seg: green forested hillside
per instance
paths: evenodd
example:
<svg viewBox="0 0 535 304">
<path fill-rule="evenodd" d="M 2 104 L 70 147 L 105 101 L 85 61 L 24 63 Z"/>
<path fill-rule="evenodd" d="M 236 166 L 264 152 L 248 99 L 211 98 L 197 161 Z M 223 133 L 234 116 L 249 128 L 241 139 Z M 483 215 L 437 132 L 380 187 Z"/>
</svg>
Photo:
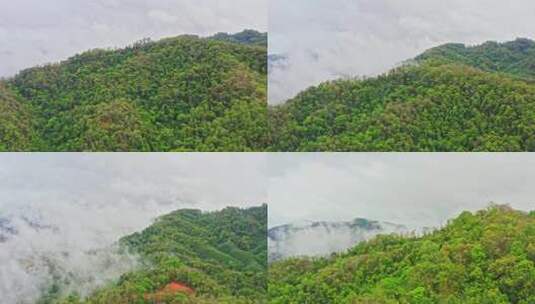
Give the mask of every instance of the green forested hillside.
<svg viewBox="0 0 535 304">
<path fill-rule="evenodd" d="M 257 45 L 267 47 L 268 40 L 267 33 L 259 33 L 253 30 L 245 30 L 237 34 L 220 33 L 216 34 L 209 38 L 213 39 L 237 43 Z"/>
<path fill-rule="evenodd" d="M 3 85 L 16 95 L 21 104 L 34 114 L 29 122 L 34 126 L 38 138 L 26 146 L 21 138 L 19 143 L 9 143 L 12 137 L 0 138 L 1 142 L 11 150 L 77 151 L 245 151 L 262 149 L 267 142 L 266 85 L 267 66 L 266 35 L 251 30 L 234 35 L 219 34 L 213 37 L 180 36 L 157 41 L 143 40 L 123 49 L 111 50 L 93 50 L 75 56 L 63 62 L 24 70 L 14 77 L 5 81 Z M 2 129 L 10 129 L 10 125 L 2 121 Z M 22 122 L 13 114 L 9 120 Z"/>
<path fill-rule="evenodd" d="M 517 76 L 521 78 L 530 79 L 535 78 L 535 41 L 523 38 L 519 38 L 513 41 L 503 43 L 491 42 L 487 42 L 481 45 L 469 47 L 462 44 L 447 44 L 429 50 L 415 58 L 418 62 L 433 60 L 448 63 L 458 63 L 467 65 L 487 71 L 504 73 Z"/>
<path fill-rule="evenodd" d="M 279 151 L 535 151 L 535 85 L 529 77 L 535 71 L 529 62 L 535 61 L 534 41 L 522 40 L 504 44 L 488 43 L 479 47 L 469 48 L 459 45 L 448 45 L 431 50 L 417 58 L 417 64 L 408 64 L 375 78 L 330 81 L 306 90 L 284 104 L 270 109 L 272 132 L 272 149 Z"/>
<path fill-rule="evenodd" d="M 91 304 L 102 303 L 109 304 L 154 303 L 150 298 L 172 282 L 178 282 L 194 290 L 194 294 L 175 293 L 167 295 L 160 301 L 167 303 L 266 303 L 267 281 L 267 205 L 247 209 L 227 208 L 221 211 L 204 213 L 198 210 L 180 210 L 160 218 L 151 226 L 143 231 L 121 239 L 120 244 L 131 253 L 139 255 L 143 265 L 140 269 L 122 276 L 118 282 L 97 291 L 87 299 L 81 300 L 75 295 L 62 300 L 54 300 L 53 293 L 43 298 L 43 303 L 80 303 Z"/>
<path fill-rule="evenodd" d="M 535 211 L 528 214 L 502 206 L 495 206 L 476 213 L 464 212 L 442 229 L 421 237 L 381 236 L 355 247 L 346 253 L 322 259 L 292 259 L 272 264 L 269 271 L 269 303 L 317 303 L 432 304 L 436 303 L 461 304 L 528 304 L 535 303 Z"/>
</svg>

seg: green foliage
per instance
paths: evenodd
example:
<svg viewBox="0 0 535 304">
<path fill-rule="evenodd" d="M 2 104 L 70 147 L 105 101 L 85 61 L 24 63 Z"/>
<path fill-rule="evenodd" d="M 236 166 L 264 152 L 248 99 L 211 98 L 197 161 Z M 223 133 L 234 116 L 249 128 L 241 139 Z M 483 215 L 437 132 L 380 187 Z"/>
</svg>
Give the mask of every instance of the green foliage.
<svg viewBox="0 0 535 304">
<path fill-rule="evenodd" d="M 304 258 L 281 261 L 269 266 L 269 303 L 400 303 L 404 304 L 465 303 L 504 303 L 522 304 L 535 303 L 535 258 L 531 255 L 535 238 L 535 218 L 525 213 L 513 210 L 505 206 L 493 206 L 474 214 L 466 212 L 450 222 L 446 227 L 421 237 L 380 236 L 366 243 L 362 243 L 345 253 L 328 258 L 312 259 Z"/>
<path fill-rule="evenodd" d="M 178 294 L 168 294 L 164 303 L 266 303 L 267 283 L 267 205 L 247 209 L 229 208 L 216 212 L 202 212 L 198 210 L 180 210 L 160 218 L 152 225 L 141 232 L 123 238 L 119 241 L 125 251 L 139 256 L 144 265 L 135 271 L 125 274 L 116 282 L 95 292 L 85 300 L 74 294 L 61 300 L 57 300 L 58 289 L 48 297 L 48 303 L 73 304 L 90 304 L 153 303 L 150 297 L 172 282 L 180 282 L 196 290 L 194 295 Z"/>
<path fill-rule="evenodd" d="M 448 63 L 459 63 L 474 67 L 491 72 L 498 72 L 508 74 L 527 79 L 534 79 L 535 75 L 535 41 L 523 38 L 519 38 L 514 41 L 504 43 L 488 42 L 478 46 L 468 47 L 462 44 L 448 44 L 431 49 L 416 57 L 417 62 L 430 61 L 430 60 Z"/>
<path fill-rule="evenodd" d="M 253 30 L 245 30 L 235 34 L 219 33 L 211 37 L 211 39 L 224 41 L 236 43 L 249 44 L 262 46 L 267 47 L 268 40 L 267 37 L 267 33 L 259 33 Z"/>
<path fill-rule="evenodd" d="M 114 50 L 92 50 L 73 57 L 63 62 L 25 70 L 6 82 L 14 93 L 6 93 L 1 89 L 0 98 L 1 106 L 15 109 L 7 121 L 3 119 L 1 128 L 6 130 L 1 140 L 4 150 L 74 151 L 248 151 L 261 150 L 268 141 L 266 98 L 267 84 L 267 64 L 266 35 L 251 30 L 233 35 L 221 34 L 208 38 L 199 38 L 195 36 L 183 36 L 165 39 L 155 42 L 145 39 L 126 48 Z M 23 128 L 14 135 L 16 124 L 31 124 L 39 140 L 30 141 L 18 139 L 28 132 Z M 13 101 L 18 94 L 20 106 L 15 107 Z M 34 115 L 30 116 L 23 113 L 26 109 Z"/>
<path fill-rule="evenodd" d="M 309 89 L 284 104 L 270 109 L 272 150 L 279 151 L 535 151 L 535 84 L 527 78 L 535 74 L 535 65 L 528 65 L 527 60 L 535 61 L 535 43 L 528 40 L 518 40 L 504 44 L 489 43 L 477 48 L 466 48 L 461 45 L 448 45 L 432 50 L 417 58 L 418 65 L 409 64 L 372 79 L 331 81 Z"/>
<path fill-rule="evenodd" d="M 26 151 L 32 149 L 32 142 L 35 136 L 32 121 L 33 114 L 30 109 L 20 97 L 0 82 L 0 151 Z"/>
</svg>

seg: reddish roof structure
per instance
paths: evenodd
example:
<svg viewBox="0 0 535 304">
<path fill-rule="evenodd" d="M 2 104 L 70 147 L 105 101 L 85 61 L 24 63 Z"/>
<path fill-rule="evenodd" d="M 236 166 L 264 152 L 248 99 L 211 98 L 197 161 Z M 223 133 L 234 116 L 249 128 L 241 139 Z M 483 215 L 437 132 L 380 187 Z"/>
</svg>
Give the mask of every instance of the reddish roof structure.
<svg viewBox="0 0 535 304">
<path fill-rule="evenodd" d="M 176 282 L 172 282 L 168 284 L 162 289 L 154 293 L 145 295 L 145 299 L 149 301 L 154 301 L 152 302 L 160 303 L 166 299 L 174 295 L 182 293 L 188 295 L 192 295 L 196 292 L 193 289 L 184 284 Z"/>
</svg>

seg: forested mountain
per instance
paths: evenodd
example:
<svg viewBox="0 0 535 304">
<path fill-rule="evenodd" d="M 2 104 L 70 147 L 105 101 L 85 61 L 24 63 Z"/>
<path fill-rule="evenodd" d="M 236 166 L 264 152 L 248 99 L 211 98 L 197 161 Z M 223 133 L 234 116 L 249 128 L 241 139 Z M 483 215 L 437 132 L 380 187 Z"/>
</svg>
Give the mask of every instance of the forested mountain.
<svg viewBox="0 0 535 304">
<path fill-rule="evenodd" d="M 289 224 L 268 229 L 268 242 L 269 260 L 270 262 L 297 256 L 324 256 L 332 253 L 344 251 L 363 241 L 370 239 L 379 234 L 403 233 L 408 232 L 407 228 L 403 226 L 385 222 L 374 221 L 361 218 L 357 218 L 352 221 L 344 222 L 311 222 L 296 224 Z"/>
<path fill-rule="evenodd" d="M 284 104 L 270 109 L 272 132 L 272 149 L 278 151 L 535 151 L 535 85 L 531 79 L 535 72 L 535 42 L 525 39 L 520 39 L 512 42 L 502 44 L 490 43 L 470 48 L 454 44 L 447 45 L 430 50 L 409 63 L 380 76 L 368 79 L 355 79 L 330 81 L 304 91 Z"/>
<path fill-rule="evenodd" d="M 267 205 L 247 209 L 229 208 L 216 212 L 202 212 L 198 210 L 180 210 L 161 217 L 154 224 L 143 231 L 123 238 L 119 241 L 125 251 L 139 256 L 142 264 L 139 269 L 123 275 L 118 282 L 98 290 L 87 299 L 81 300 L 76 294 L 58 301 L 54 293 L 60 291 L 57 287 L 44 297 L 41 303 L 103 303 L 107 304 L 136 303 L 266 303 L 267 281 Z"/>
<path fill-rule="evenodd" d="M 63 62 L 24 70 L 14 77 L 3 81 L 0 88 L 0 105 L 3 118 L 0 124 L 0 148 L 4 150 L 79 151 L 237 151 L 262 150 L 268 139 L 266 90 L 267 84 L 267 35 L 249 30 L 235 35 L 221 34 L 206 38 L 186 35 L 157 41 L 143 40 L 123 49 L 109 50 L 92 50 L 75 56 Z"/>
<path fill-rule="evenodd" d="M 483 303 L 503 304 L 507 303 L 520 304 L 535 303 L 535 212 L 527 213 L 517 211 L 505 206 L 494 206 L 476 213 L 464 212 L 445 227 L 421 237 L 381 236 L 357 246 L 345 253 L 319 259 L 292 259 L 271 264 L 269 272 L 269 303 L 399 303 L 403 304 L 442 303 L 476 304 Z"/>
<path fill-rule="evenodd" d="M 504 43 L 491 42 L 487 42 L 481 45 L 469 47 L 462 44 L 447 44 L 428 50 L 415 59 L 420 62 L 432 60 L 441 61 L 447 63 L 460 63 L 487 71 L 504 73 L 517 76 L 521 78 L 532 79 L 535 77 L 535 41 L 518 37 L 516 40 Z"/>
</svg>

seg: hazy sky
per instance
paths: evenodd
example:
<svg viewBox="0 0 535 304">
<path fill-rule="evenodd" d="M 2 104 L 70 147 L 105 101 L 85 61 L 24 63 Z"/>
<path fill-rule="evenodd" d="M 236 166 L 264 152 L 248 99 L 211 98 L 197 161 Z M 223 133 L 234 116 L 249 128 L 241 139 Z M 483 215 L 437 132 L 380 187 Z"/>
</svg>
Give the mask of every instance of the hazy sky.
<svg viewBox="0 0 535 304">
<path fill-rule="evenodd" d="M 520 37 L 535 38 L 535 1 L 529 0 L 401 0 L 271 0 L 269 6 L 270 53 L 288 55 L 288 61 L 275 66 L 270 72 L 270 103 L 283 102 L 305 88 L 328 79 L 338 78 L 343 76 L 372 75 L 383 72 L 431 47 L 450 42 L 459 42 L 471 44 L 478 44 L 488 40 L 508 41 Z"/>
<path fill-rule="evenodd" d="M 54 153 L 50 154 L 0 154 L 0 235 L 5 234 L 2 228 L 2 219 L 11 221 L 7 225 L 17 230 L 17 235 L 7 235 L 7 241 L 3 242 L 0 236 L 0 291 L 3 303 L 33 303 L 45 282 L 51 283 L 50 263 L 57 265 L 54 274 L 76 276 L 73 280 L 81 291 L 88 292 L 96 285 L 122 274 L 135 263 L 116 254 L 110 247 L 121 237 L 141 230 L 150 224 L 155 217 L 177 209 L 191 207 L 206 210 L 215 210 L 230 206 L 246 206 L 259 205 L 267 202 L 265 156 L 261 154 L 189 154 L 185 153 L 171 154 L 113 154 Z M 96 249 L 100 254 L 93 254 Z"/>
<path fill-rule="evenodd" d="M 124 46 L 146 37 L 155 39 L 163 37 L 184 34 L 210 35 L 216 32 L 237 32 L 247 28 L 267 31 L 267 0 L 52 0 L 48 1 L 38 0 L 13 0 L 0 1 L 0 76 L 10 76 L 22 69 L 67 58 L 77 53 L 93 48 L 114 47 Z"/>
<path fill-rule="evenodd" d="M 535 154 L 447 154 L 437 153 L 431 154 L 365 153 L 337 154 L 333 153 L 305 154 L 293 154 L 274 154 L 269 157 L 270 170 L 269 187 L 269 222 L 271 226 L 295 222 L 324 220 L 329 221 L 351 220 L 358 217 L 402 224 L 412 228 L 427 226 L 433 227 L 441 225 L 464 210 L 478 210 L 487 207 L 491 201 L 508 204 L 522 210 L 535 210 Z"/>
</svg>

